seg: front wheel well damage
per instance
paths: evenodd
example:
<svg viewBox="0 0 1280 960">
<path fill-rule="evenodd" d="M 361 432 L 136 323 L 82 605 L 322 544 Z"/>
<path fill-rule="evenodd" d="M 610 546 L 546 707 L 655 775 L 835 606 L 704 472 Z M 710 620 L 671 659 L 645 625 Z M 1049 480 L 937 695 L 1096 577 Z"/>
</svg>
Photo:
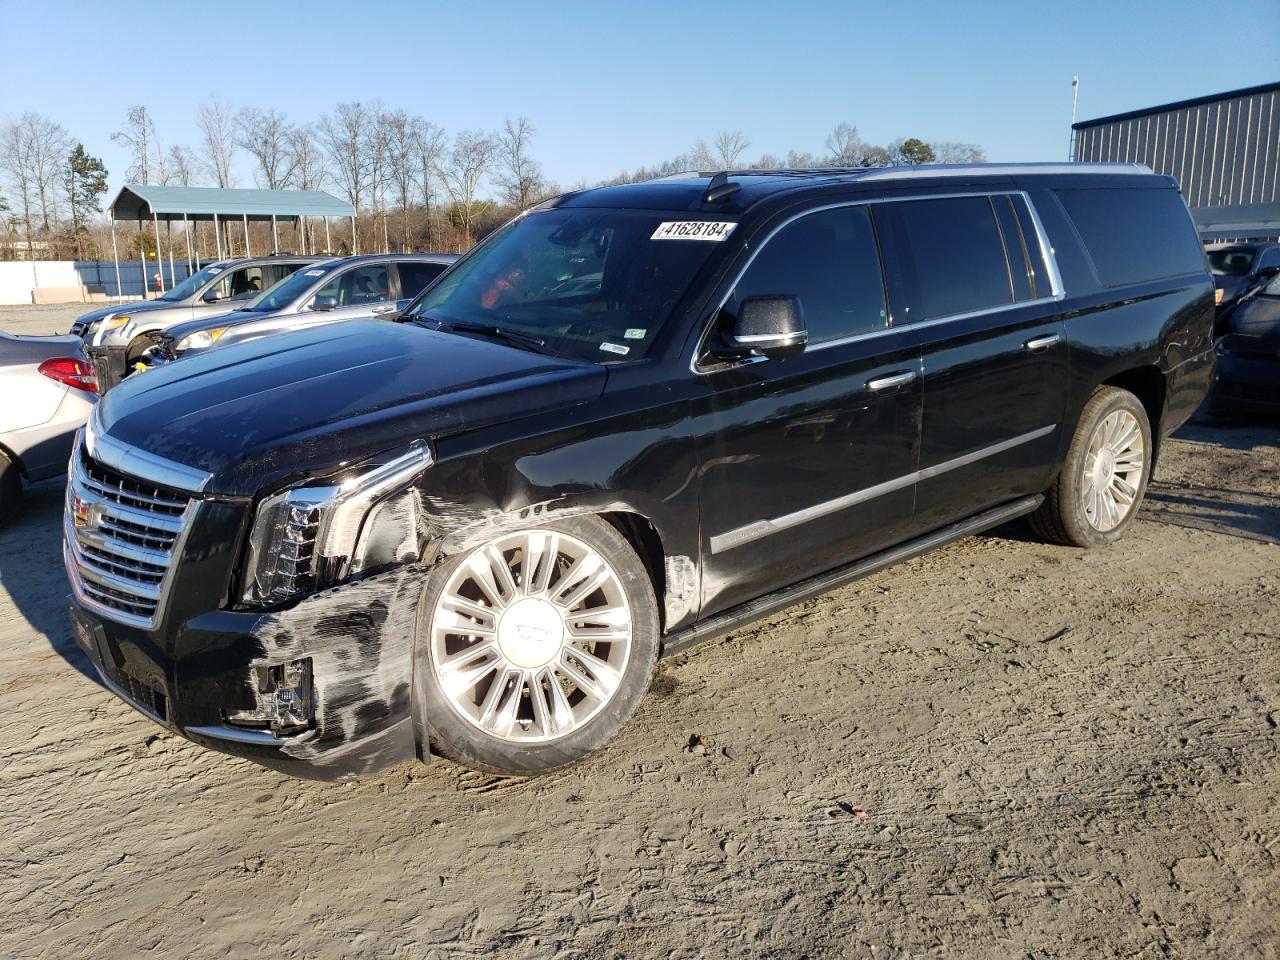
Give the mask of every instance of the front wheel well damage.
<svg viewBox="0 0 1280 960">
<path fill-rule="evenodd" d="M 661 601 L 667 596 L 666 557 L 661 539 L 656 529 L 648 519 L 636 513 L 616 511 L 599 514 L 601 518 L 614 527 L 636 551 L 648 572 L 655 596 L 659 599 L 660 618 L 664 621 L 659 625 L 665 632 L 666 626 L 665 604 Z"/>
</svg>

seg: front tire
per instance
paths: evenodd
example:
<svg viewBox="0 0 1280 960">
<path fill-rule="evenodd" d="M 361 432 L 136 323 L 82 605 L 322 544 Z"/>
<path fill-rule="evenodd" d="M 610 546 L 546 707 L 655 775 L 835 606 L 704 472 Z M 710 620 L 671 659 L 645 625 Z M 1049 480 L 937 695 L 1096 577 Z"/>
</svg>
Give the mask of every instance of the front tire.
<svg viewBox="0 0 1280 960">
<path fill-rule="evenodd" d="M 1045 495 L 1045 501 L 1030 518 L 1033 529 L 1047 541 L 1087 548 L 1109 545 L 1121 538 L 1134 521 L 1149 481 L 1153 448 L 1151 429 L 1145 408 L 1134 394 L 1119 388 L 1106 386 L 1098 388 L 1086 403 L 1060 473 Z"/>
<path fill-rule="evenodd" d="M 647 568 L 623 536 L 607 522 L 593 517 L 579 517 L 500 534 L 441 563 L 429 576 L 420 602 L 415 662 L 426 728 L 435 752 L 474 768 L 501 775 L 530 776 L 568 766 L 605 745 L 633 715 L 651 680 L 661 639 L 656 602 Z"/>
<path fill-rule="evenodd" d="M 22 495 L 22 487 L 19 468 L 4 453 L 0 451 L 0 523 L 4 523 L 17 507 Z"/>
</svg>

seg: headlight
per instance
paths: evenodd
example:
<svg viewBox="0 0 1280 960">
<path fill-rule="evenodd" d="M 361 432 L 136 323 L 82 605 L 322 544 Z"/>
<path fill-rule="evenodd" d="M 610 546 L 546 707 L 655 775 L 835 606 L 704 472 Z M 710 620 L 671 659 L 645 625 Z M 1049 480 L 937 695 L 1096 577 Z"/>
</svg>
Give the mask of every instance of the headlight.
<svg viewBox="0 0 1280 960">
<path fill-rule="evenodd" d="M 105 317 L 93 322 L 86 333 L 87 338 L 101 338 L 110 331 L 118 330 L 130 322 L 132 316 L 126 314 L 110 314 Z"/>
<path fill-rule="evenodd" d="M 258 505 L 250 537 L 243 600 L 255 605 L 277 602 L 325 587 L 378 562 L 411 559 L 417 547 L 417 497 L 396 498 L 434 460 L 427 444 L 418 441 L 403 453 L 376 458 L 359 466 L 352 475 L 320 485 L 295 487 L 267 498 Z M 373 523 L 385 511 L 387 522 Z"/>
<path fill-rule="evenodd" d="M 185 337 L 176 344 L 175 351 L 180 353 L 192 350 L 200 350 L 209 348 L 227 331 L 227 327 L 209 329 L 208 330 L 198 331 Z"/>
</svg>

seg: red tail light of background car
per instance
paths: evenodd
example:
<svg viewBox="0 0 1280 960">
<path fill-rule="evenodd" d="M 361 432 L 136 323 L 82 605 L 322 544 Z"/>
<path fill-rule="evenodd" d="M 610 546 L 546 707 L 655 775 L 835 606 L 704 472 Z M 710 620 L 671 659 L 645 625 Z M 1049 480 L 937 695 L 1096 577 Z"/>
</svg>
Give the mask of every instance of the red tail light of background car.
<svg viewBox="0 0 1280 960">
<path fill-rule="evenodd" d="M 94 370 L 91 364 L 84 360 L 76 358 L 50 358 L 41 363 L 38 369 L 38 373 L 76 389 L 92 393 L 98 393 L 98 387 Z"/>
</svg>

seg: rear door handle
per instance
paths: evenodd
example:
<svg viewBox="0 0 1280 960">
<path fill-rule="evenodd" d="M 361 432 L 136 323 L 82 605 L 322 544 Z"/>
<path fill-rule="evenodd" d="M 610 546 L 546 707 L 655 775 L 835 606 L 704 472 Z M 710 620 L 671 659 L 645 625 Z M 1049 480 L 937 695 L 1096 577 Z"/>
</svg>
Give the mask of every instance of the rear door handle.
<svg viewBox="0 0 1280 960">
<path fill-rule="evenodd" d="M 878 392 L 904 385 L 915 379 L 916 375 L 915 371 L 904 371 L 866 381 L 866 387 L 869 391 Z"/>
<path fill-rule="evenodd" d="M 1057 333 L 1034 338 L 1027 340 L 1024 344 L 1025 349 L 1031 351 L 1038 351 L 1046 349 L 1060 341 L 1061 336 Z"/>
</svg>

